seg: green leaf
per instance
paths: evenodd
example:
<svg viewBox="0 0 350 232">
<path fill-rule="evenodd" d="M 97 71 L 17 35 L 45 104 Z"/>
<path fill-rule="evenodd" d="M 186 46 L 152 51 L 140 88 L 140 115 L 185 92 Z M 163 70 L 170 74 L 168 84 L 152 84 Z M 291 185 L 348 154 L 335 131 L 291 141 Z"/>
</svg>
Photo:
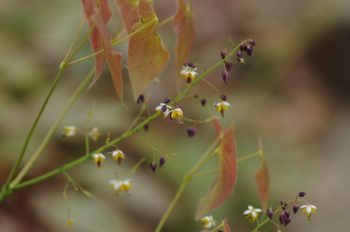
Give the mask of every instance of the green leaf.
<svg viewBox="0 0 350 232">
<path fill-rule="evenodd" d="M 196 217 L 198 219 L 200 218 L 223 203 L 227 197 L 231 194 L 236 183 L 237 175 L 237 164 L 236 147 L 233 126 L 219 133 L 223 135 L 220 144 L 220 173 L 212 185 L 212 187 L 208 195 L 200 200 L 199 206 L 197 210 Z M 217 124 L 215 129 L 218 129 Z"/>
<path fill-rule="evenodd" d="M 190 55 L 194 40 L 195 34 L 194 25 L 192 16 L 192 12 L 190 4 L 186 4 L 184 0 L 178 0 L 178 6 L 177 11 L 174 18 L 173 25 L 177 35 L 177 42 L 175 50 L 176 52 L 176 64 L 179 69 L 184 63 L 188 61 Z"/>
<path fill-rule="evenodd" d="M 261 156 L 260 163 L 260 167 L 258 171 L 256 172 L 255 177 L 256 184 L 257 184 L 260 201 L 263 212 L 267 212 L 266 211 L 268 207 L 269 199 L 269 175 L 268 166 L 265 158 L 263 157 L 265 156 Z"/>
</svg>

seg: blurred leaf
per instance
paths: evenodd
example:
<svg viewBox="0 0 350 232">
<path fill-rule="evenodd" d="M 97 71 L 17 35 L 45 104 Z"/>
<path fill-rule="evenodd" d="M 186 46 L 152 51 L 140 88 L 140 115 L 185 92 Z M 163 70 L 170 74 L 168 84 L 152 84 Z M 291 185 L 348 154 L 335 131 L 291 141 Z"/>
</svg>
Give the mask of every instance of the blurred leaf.
<svg viewBox="0 0 350 232">
<path fill-rule="evenodd" d="M 104 48 L 104 52 L 96 55 L 95 58 L 95 76 L 90 86 L 94 85 L 102 73 L 104 64 L 104 59 L 106 59 L 112 78 L 115 90 L 117 94 L 120 99 L 122 98 L 123 90 L 122 76 L 121 65 L 121 54 L 114 51 L 113 50 L 111 42 L 111 36 L 107 28 L 106 22 L 107 23 L 111 16 L 111 12 L 109 8 L 107 0 L 95 1 L 97 0 L 82 0 L 86 17 L 88 20 L 90 28 L 93 28 L 91 35 L 91 40 L 93 51 L 96 52 Z"/>
<path fill-rule="evenodd" d="M 191 51 L 194 40 L 195 34 L 193 21 L 191 8 L 190 4 L 186 4 L 184 0 L 178 0 L 178 8 L 173 22 L 174 28 L 177 34 L 176 57 L 176 61 L 177 67 L 181 67 L 184 63 L 188 61 Z"/>
<path fill-rule="evenodd" d="M 256 182 L 258 189 L 261 206 L 263 210 L 265 213 L 268 207 L 269 195 L 269 175 L 268 168 L 266 160 L 264 156 L 261 156 L 260 167 L 258 171 L 256 172 L 255 177 Z"/>
<path fill-rule="evenodd" d="M 237 174 L 236 146 L 235 141 L 234 135 L 234 131 L 232 126 L 224 131 L 222 137 L 220 145 L 220 172 L 219 176 L 215 181 L 212 186 L 210 193 L 205 197 L 200 200 L 199 206 L 197 210 L 196 217 L 198 219 L 205 215 L 211 210 L 217 208 L 229 195 L 232 192 L 236 182 Z"/>
<path fill-rule="evenodd" d="M 225 218 L 223 222 L 224 230 L 224 232 L 231 232 L 231 231 L 230 227 L 226 218 Z"/>
<path fill-rule="evenodd" d="M 123 0 L 118 0 L 117 3 L 122 14 L 124 23 L 129 34 L 136 31 L 139 31 L 131 37 L 129 41 L 128 54 L 128 68 L 134 95 L 135 98 L 145 90 L 148 86 L 160 73 L 164 68 L 168 61 L 169 55 L 156 31 L 158 27 L 158 20 L 151 2 L 147 0 L 140 0 L 136 11 L 135 2 L 131 0 L 127 1 Z M 139 20 L 136 21 L 136 12 Z"/>
</svg>

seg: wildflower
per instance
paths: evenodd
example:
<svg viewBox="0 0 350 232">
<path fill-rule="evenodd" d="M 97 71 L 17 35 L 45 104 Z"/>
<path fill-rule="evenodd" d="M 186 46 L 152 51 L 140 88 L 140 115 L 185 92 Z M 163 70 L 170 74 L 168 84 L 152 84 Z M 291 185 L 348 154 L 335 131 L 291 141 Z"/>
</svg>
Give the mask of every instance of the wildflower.
<svg viewBox="0 0 350 232">
<path fill-rule="evenodd" d="M 170 114 L 170 118 L 172 119 L 176 119 L 181 120 L 183 117 L 183 112 L 181 108 L 179 107 L 177 107 L 171 111 Z"/>
<path fill-rule="evenodd" d="M 97 153 L 99 154 L 93 154 L 92 156 L 94 163 L 96 163 L 99 168 L 101 165 L 102 165 L 106 158 L 102 153 Z"/>
<path fill-rule="evenodd" d="M 124 192 L 128 193 L 131 190 L 132 186 L 131 182 L 128 178 L 127 180 L 110 180 L 109 182 L 114 190 L 116 191 L 116 193 Z"/>
<path fill-rule="evenodd" d="M 75 126 L 65 126 L 63 129 L 63 136 L 66 137 L 74 137 L 76 135 L 77 129 Z"/>
<path fill-rule="evenodd" d="M 262 211 L 262 210 L 258 208 L 254 208 L 253 206 L 249 205 L 247 210 L 245 210 L 243 214 L 245 215 L 249 222 L 253 223 L 254 222 L 259 218 L 260 214 Z"/>
<path fill-rule="evenodd" d="M 216 103 L 214 105 L 217 111 L 221 113 L 222 117 L 224 117 L 224 113 L 230 106 L 230 105 L 227 101 L 223 100 L 223 101 Z"/>
<path fill-rule="evenodd" d="M 203 217 L 200 220 L 200 224 L 201 224 L 203 228 L 209 229 L 215 226 L 216 224 L 216 223 L 211 215 Z"/>
<path fill-rule="evenodd" d="M 164 118 L 168 116 L 171 112 L 173 108 L 174 107 L 170 107 L 172 106 L 165 104 L 167 103 L 161 103 L 154 109 L 158 112 L 162 112 L 162 115 Z"/>
<path fill-rule="evenodd" d="M 101 134 L 98 128 L 96 127 L 94 127 L 89 133 L 89 137 L 95 142 L 98 140 Z"/>
<path fill-rule="evenodd" d="M 193 137 L 196 133 L 196 128 L 192 127 L 191 127 L 187 129 L 187 133 L 189 137 Z"/>
<path fill-rule="evenodd" d="M 123 160 L 125 160 L 125 155 L 123 151 L 119 149 L 118 150 L 114 150 L 112 153 L 112 156 L 113 160 L 117 161 L 119 165 L 120 165 Z"/>
<path fill-rule="evenodd" d="M 150 164 L 150 169 L 154 172 L 156 172 L 157 167 L 157 163 L 154 161 L 153 160 Z"/>
<path fill-rule="evenodd" d="M 188 63 L 183 65 L 181 70 L 180 73 L 181 77 L 185 79 L 186 79 L 187 83 L 191 83 L 191 81 L 195 80 L 197 77 L 198 76 L 197 69 L 194 64 L 190 63 Z"/>
<path fill-rule="evenodd" d="M 165 157 L 163 156 L 162 155 L 159 159 L 159 166 L 161 169 L 162 165 L 163 167 L 166 161 Z"/>
<path fill-rule="evenodd" d="M 66 223 L 68 226 L 72 226 L 74 222 L 72 218 L 70 217 L 68 217 L 66 221 Z"/>
<path fill-rule="evenodd" d="M 311 215 L 314 214 L 316 214 L 317 207 L 313 205 L 309 204 L 305 205 L 300 206 L 300 210 L 301 208 L 303 212 L 307 215 L 309 221 L 311 219 Z"/>
<path fill-rule="evenodd" d="M 136 104 L 140 104 L 141 102 L 141 104 L 145 102 L 144 101 L 145 99 L 143 94 L 140 94 L 138 97 L 136 102 L 138 103 Z"/>
</svg>

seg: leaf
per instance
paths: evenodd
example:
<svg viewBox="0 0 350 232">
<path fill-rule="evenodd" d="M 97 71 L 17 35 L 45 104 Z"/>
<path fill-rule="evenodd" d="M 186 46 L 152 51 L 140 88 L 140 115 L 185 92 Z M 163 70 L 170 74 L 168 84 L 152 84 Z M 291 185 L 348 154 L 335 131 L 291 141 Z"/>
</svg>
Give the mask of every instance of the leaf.
<svg viewBox="0 0 350 232">
<path fill-rule="evenodd" d="M 93 49 L 96 52 L 104 48 L 104 52 L 100 53 L 95 56 L 95 76 L 90 86 L 94 85 L 102 73 L 105 60 L 106 60 L 111 74 L 115 90 L 119 98 L 122 99 L 123 91 L 122 74 L 121 67 L 121 54 L 114 51 L 111 42 L 111 36 L 107 28 L 106 22 L 107 23 L 111 16 L 111 12 L 109 8 L 107 0 L 82 0 L 84 8 L 84 11 L 90 26 L 93 30 L 91 36 L 91 41 Z"/>
<path fill-rule="evenodd" d="M 231 232 L 231 231 L 230 227 L 226 218 L 225 218 L 223 222 L 224 232 Z"/>
<path fill-rule="evenodd" d="M 234 135 L 234 131 L 232 126 L 224 131 L 220 144 L 220 173 L 218 177 L 213 184 L 210 193 L 205 197 L 200 200 L 199 206 L 197 210 L 196 217 L 198 219 L 205 215 L 211 210 L 221 205 L 224 201 L 230 194 L 232 192 L 236 182 L 237 174 L 236 146 L 235 141 Z"/>
<path fill-rule="evenodd" d="M 129 34 L 138 31 L 129 38 L 128 55 L 128 69 L 132 87 L 135 98 L 145 90 L 149 85 L 160 73 L 164 68 L 168 61 L 169 55 L 156 31 L 158 27 L 158 20 L 151 2 L 147 0 L 140 0 L 137 6 L 137 11 L 136 11 L 135 0 L 116 0 L 120 11 L 123 18 L 124 24 Z M 136 13 L 137 13 L 138 19 L 136 23 Z"/>
<path fill-rule="evenodd" d="M 177 42 L 175 50 L 176 52 L 176 63 L 178 68 L 182 66 L 189 59 L 194 40 L 195 34 L 194 25 L 192 16 L 192 12 L 190 4 L 186 4 L 184 0 L 178 0 L 178 6 L 177 11 L 174 18 L 173 23 L 174 28 L 177 34 Z"/>
<path fill-rule="evenodd" d="M 256 172 L 255 176 L 256 184 L 257 184 L 260 201 L 263 212 L 267 212 L 266 211 L 268 207 L 269 195 L 269 175 L 268 166 L 266 161 L 264 157 L 262 155 L 260 163 L 260 167 L 258 171 Z"/>
</svg>

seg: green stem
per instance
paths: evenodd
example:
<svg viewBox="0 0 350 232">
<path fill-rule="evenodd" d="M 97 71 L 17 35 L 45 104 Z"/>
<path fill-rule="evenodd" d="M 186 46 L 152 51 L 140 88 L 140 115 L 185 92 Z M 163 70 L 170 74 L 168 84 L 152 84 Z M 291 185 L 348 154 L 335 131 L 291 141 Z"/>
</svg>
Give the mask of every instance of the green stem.
<svg viewBox="0 0 350 232">
<path fill-rule="evenodd" d="M 33 165 L 35 162 L 40 156 L 42 152 L 52 137 L 67 113 L 71 108 L 78 98 L 86 88 L 87 86 L 90 82 L 94 72 L 93 73 L 93 69 L 84 79 L 80 84 L 61 113 L 58 118 L 55 122 L 51 127 L 49 131 L 35 152 L 31 157 L 23 168 L 12 182 L 11 181 L 10 188 L 11 188 L 20 182 L 24 177 Z"/>
<path fill-rule="evenodd" d="M 192 178 L 193 176 L 207 160 L 210 156 L 215 148 L 216 148 L 222 136 L 218 136 L 211 145 L 206 152 L 190 171 L 185 175 L 174 197 L 171 202 L 166 211 L 163 215 L 155 231 L 156 232 L 160 232 L 165 223 L 173 210 L 178 201 L 182 195 L 187 185 Z"/>
</svg>

